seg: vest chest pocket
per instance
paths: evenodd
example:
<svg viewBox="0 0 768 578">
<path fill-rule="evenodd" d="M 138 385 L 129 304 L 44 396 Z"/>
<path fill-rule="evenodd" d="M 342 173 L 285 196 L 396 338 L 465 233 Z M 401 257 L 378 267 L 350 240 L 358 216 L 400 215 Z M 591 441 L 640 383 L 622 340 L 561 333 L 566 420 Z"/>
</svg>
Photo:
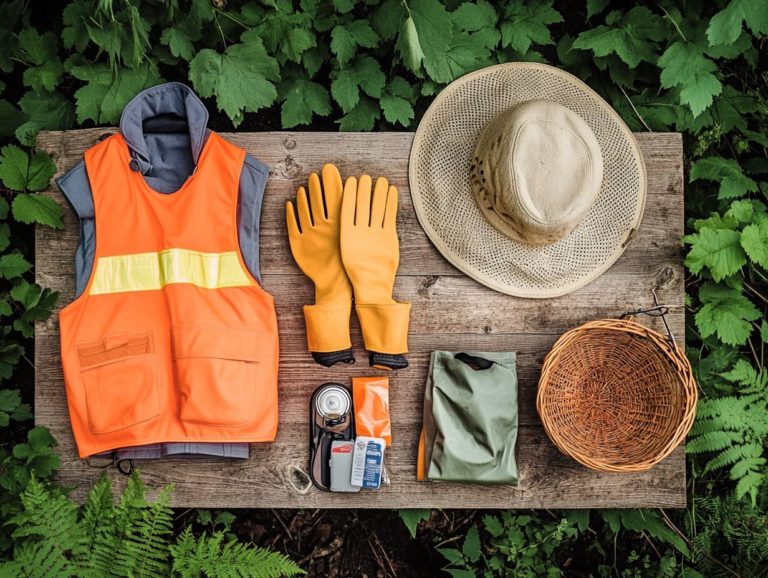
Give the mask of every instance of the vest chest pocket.
<svg viewBox="0 0 768 578">
<path fill-rule="evenodd" d="M 253 330 L 224 327 L 215 325 L 181 324 L 173 327 L 173 347 L 174 369 L 180 393 L 180 419 L 185 422 L 216 426 L 240 426 L 252 421 L 256 414 L 256 396 L 261 344 L 261 333 Z"/>
<path fill-rule="evenodd" d="M 151 333 L 121 333 L 105 336 L 99 339 L 78 344 L 78 354 L 85 393 L 89 428 L 95 434 L 103 434 L 125 429 L 158 416 L 160 412 L 160 404 L 156 378 L 155 357 Z"/>
</svg>

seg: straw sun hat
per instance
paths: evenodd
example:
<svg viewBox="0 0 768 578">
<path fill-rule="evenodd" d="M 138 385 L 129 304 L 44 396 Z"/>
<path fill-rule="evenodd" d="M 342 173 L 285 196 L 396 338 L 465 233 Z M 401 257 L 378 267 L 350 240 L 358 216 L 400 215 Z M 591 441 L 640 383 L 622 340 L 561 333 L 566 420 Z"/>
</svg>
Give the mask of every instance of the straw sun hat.
<svg viewBox="0 0 768 578">
<path fill-rule="evenodd" d="M 520 297 L 543 298 L 560 296 L 586 285 L 607 270 L 621 255 L 640 225 L 646 197 L 646 177 L 643 159 L 633 134 L 608 104 L 580 80 L 556 67 L 531 63 L 509 63 L 482 69 L 454 81 L 437 96 L 418 126 L 410 156 L 409 179 L 414 206 L 421 225 L 441 253 L 461 271 L 495 290 Z"/>
</svg>

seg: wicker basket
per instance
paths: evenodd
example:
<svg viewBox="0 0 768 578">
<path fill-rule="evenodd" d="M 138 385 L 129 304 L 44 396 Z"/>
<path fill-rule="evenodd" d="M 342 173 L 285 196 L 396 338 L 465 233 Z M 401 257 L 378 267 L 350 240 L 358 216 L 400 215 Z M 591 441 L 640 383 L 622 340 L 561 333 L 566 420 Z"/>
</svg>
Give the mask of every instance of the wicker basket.
<svg viewBox="0 0 768 578">
<path fill-rule="evenodd" d="M 537 408 L 548 436 L 561 451 L 591 469 L 607 472 L 636 472 L 646 470 L 668 456 L 685 438 L 693 422 L 698 394 L 690 364 L 681 350 L 663 335 L 628 318 L 598 320 L 587 323 L 562 335 L 545 358 L 537 396 Z"/>
</svg>

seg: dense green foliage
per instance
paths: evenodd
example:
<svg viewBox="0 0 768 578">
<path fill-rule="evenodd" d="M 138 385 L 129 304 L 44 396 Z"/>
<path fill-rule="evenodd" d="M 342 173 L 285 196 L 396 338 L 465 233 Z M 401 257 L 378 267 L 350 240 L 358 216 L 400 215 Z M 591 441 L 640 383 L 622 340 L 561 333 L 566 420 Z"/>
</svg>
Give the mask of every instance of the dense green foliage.
<svg viewBox="0 0 768 578">
<path fill-rule="evenodd" d="M 21 0 L 0 5 L 0 177 L 3 187 L 0 199 L 0 435 L 11 442 L 0 445 L 0 556 L 43 556 L 67 548 L 61 568 L 78 563 L 81 544 L 48 519 L 35 520 L 35 504 L 44 494 L 61 509 L 60 523 L 87 524 L 88 509 L 78 512 L 60 493 L 30 480 L 48 478 L 59 463 L 49 434 L 42 428 L 29 429 L 31 378 L 27 356 L 34 321 L 46 319 L 58 296 L 31 282 L 30 223 L 61 228 L 60 209 L 37 192 L 46 188 L 54 171 L 52 160 L 33 148 L 36 131 L 115 123 L 124 104 L 140 90 L 164 79 L 188 82 L 210 103 L 216 128 L 290 128 L 310 125 L 352 130 L 413 128 L 434 94 L 458 75 L 492 63 L 517 60 L 545 61 L 564 67 L 596 88 L 635 130 L 681 131 L 685 141 L 688 292 L 688 351 L 704 394 L 689 445 L 690 504 L 686 512 L 604 512 L 599 515 L 488 514 L 467 531 L 460 549 L 442 548 L 453 571 L 539 575 L 543 567 L 556 576 L 574 548 L 609 563 L 593 571 L 603 576 L 729 575 L 728 567 L 750 577 L 768 574 L 766 447 L 768 439 L 768 375 L 763 363 L 768 336 L 768 190 L 766 58 L 768 3 L 761 0 L 662 0 L 658 2 L 517 0 L 493 5 L 485 0 L 169 0 L 69 0 L 38 15 Z M 216 534 L 196 539 L 183 532 L 169 551 L 165 534 L 155 539 L 163 553 L 145 557 L 149 569 L 172 563 L 181 575 L 202 575 L 218 559 L 258 558 L 259 554 Z M 107 503 L 103 484 L 91 493 L 91 509 L 100 494 L 115 523 L 99 530 L 113 535 L 124 511 Z M 160 502 L 139 509 L 156 517 L 154 532 L 164 531 L 167 509 Z M 404 514 L 413 533 L 426 512 Z M 56 550 L 44 551 L 56 535 L 63 537 Z"/>
<path fill-rule="evenodd" d="M 48 487 L 33 477 L 21 495 L 22 510 L 7 521 L 14 543 L 12 560 L 0 563 L 0 578 L 93 578 L 126 577 L 144 578 L 176 576 L 180 578 L 198 578 L 205 576 L 244 578 L 274 578 L 302 574 L 301 569 L 282 555 L 232 540 L 222 531 L 195 537 L 188 526 L 173 540 L 173 512 L 168 505 L 172 487 L 163 488 L 154 501 L 147 501 L 145 487 L 135 473 L 129 480 L 119 500 L 114 503 L 111 483 L 104 476 L 91 490 L 83 506 L 79 506 L 67 498 L 60 488 Z"/>
</svg>

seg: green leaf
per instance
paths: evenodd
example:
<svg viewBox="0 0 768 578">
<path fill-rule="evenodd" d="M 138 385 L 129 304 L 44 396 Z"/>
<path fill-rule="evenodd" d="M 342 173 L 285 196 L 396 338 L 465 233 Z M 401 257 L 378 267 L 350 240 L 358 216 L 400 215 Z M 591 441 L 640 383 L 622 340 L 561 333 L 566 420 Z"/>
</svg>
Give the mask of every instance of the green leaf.
<svg viewBox="0 0 768 578">
<path fill-rule="evenodd" d="M 393 124 L 398 123 L 406 127 L 410 126 L 415 114 L 410 103 L 402 97 L 390 95 L 383 95 L 380 100 L 380 104 L 384 117 L 388 122 Z"/>
<path fill-rule="evenodd" d="M 444 571 L 449 574 L 451 578 L 477 578 L 477 574 L 473 571 L 462 568 L 446 568 Z"/>
<path fill-rule="evenodd" d="M 331 50 L 336 56 L 342 66 L 346 65 L 355 55 L 358 46 L 369 48 L 375 47 L 379 41 L 379 36 L 365 20 L 358 20 L 345 24 L 340 24 L 335 27 L 332 32 Z"/>
<path fill-rule="evenodd" d="M 483 518 L 483 522 L 485 530 L 493 537 L 497 538 L 503 535 L 504 530 L 504 526 L 497 516 L 489 515 L 485 515 Z"/>
<path fill-rule="evenodd" d="M 728 229 L 702 228 L 701 232 L 684 237 L 685 242 L 691 244 L 691 249 L 685 260 L 685 265 L 694 273 L 698 274 L 705 266 L 709 269 L 715 281 L 719 281 L 739 271 L 747 262 L 746 255 L 740 243 L 742 233 Z"/>
<path fill-rule="evenodd" d="M 768 3 L 761 0 L 730 0 L 724 9 L 713 16 L 707 29 L 707 35 L 710 45 L 725 45 L 734 44 L 741 34 L 743 22 L 749 27 L 755 37 L 768 34 Z"/>
<path fill-rule="evenodd" d="M 566 518 L 568 522 L 576 526 L 580 532 L 584 532 L 589 527 L 590 515 L 590 510 L 586 509 L 575 509 L 566 511 Z"/>
<path fill-rule="evenodd" d="M 210 49 L 204 49 L 197 53 L 190 63 L 189 76 L 197 92 L 203 97 L 215 96 L 218 108 L 227 114 L 235 126 L 241 123 L 245 112 L 253 112 L 273 104 L 277 97 L 277 91 L 273 82 L 279 79 L 278 63 L 273 57 L 269 56 L 257 31 L 253 30 L 241 35 L 241 43 L 229 46 L 223 54 Z"/>
<path fill-rule="evenodd" d="M 12 390 L 4 389 L 0 391 L 0 410 L 9 414 L 15 411 L 21 404 L 21 396 L 19 390 Z"/>
<path fill-rule="evenodd" d="M 34 333 L 34 325 L 35 321 L 44 320 L 49 317 L 58 297 L 58 293 L 45 288 L 45 289 L 34 283 L 30 283 L 23 279 L 14 285 L 10 292 L 11 297 L 22 305 L 24 310 L 21 316 L 14 320 L 13 327 L 20 332 L 26 337 L 32 337 Z"/>
<path fill-rule="evenodd" d="M 464 2 L 458 9 L 453 12 L 452 18 L 453 22 L 463 30 L 469 32 L 474 32 L 489 28 L 495 27 L 498 19 L 495 7 L 485 0 L 479 0 L 475 3 L 471 2 Z"/>
<path fill-rule="evenodd" d="M 74 66 L 71 70 L 72 75 L 87 83 L 75 92 L 77 119 L 79 123 L 83 123 L 87 120 L 92 120 L 98 124 L 117 122 L 124 107 L 136 94 L 142 90 L 158 83 L 162 80 L 158 75 L 155 67 L 144 64 L 134 68 L 122 68 L 114 70 L 107 64 Z"/>
<path fill-rule="evenodd" d="M 464 562 L 464 558 L 462 554 L 458 549 L 454 548 L 436 548 L 436 551 L 440 554 L 447 560 L 449 564 L 454 565 L 462 565 Z"/>
<path fill-rule="evenodd" d="M 17 128 L 24 120 L 24 116 L 19 109 L 18 109 L 5 99 L 0 99 L 0 138 L 3 138 L 11 136 Z"/>
<path fill-rule="evenodd" d="M 610 0 L 587 0 L 586 4 L 587 12 L 587 19 L 589 19 L 593 16 L 597 15 L 603 12 L 610 2 Z"/>
<path fill-rule="evenodd" d="M 699 292 L 699 296 L 702 306 L 695 316 L 695 322 L 703 338 L 716 334 L 723 343 L 736 346 L 740 346 L 745 344 L 752 330 L 751 322 L 761 317 L 760 312 L 748 298 L 744 296 L 740 290 L 728 286 L 711 283 L 704 283 Z"/>
<path fill-rule="evenodd" d="M 0 256 L 0 277 L 7 279 L 11 279 L 19 277 L 29 270 L 33 266 L 19 253 L 8 253 Z"/>
<path fill-rule="evenodd" d="M 713 103 L 713 97 L 721 93 L 722 89 L 722 84 L 715 74 L 717 66 L 714 62 L 705 56 L 703 47 L 688 42 L 678 41 L 671 45 L 658 60 L 658 65 L 662 69 L 661 78 L 661 84 L 662 88 L 680 87 L 680 103 L 689 106 L 694 117 L 699 115 Z"/>
<path fill-rule="evenodd" d="M 160 42 L 168 47 L 172 55 L 187 61 L 191 60 L 195 51 L 192 39 L 184 29 L 175 25 L 174 27 L 166 28 L 161 35 Z"/>
<path fill-rule="evenodd" d="M 13 145 L 7 145 L 0 150 L 0 178 L 5 186 L 12 190 L 19 191 L 31 190 L 36 191 L 47 187 L 55 171 L 55 166 L 51 158 L 42 151 L 35 151 L 30 158 L 23 150 Z"/>
<path fill-rule="evenodd" d="M 729 199 L 743 196 L 749 192 L 757 192 L 757 183 L 752 179 L 746 176 L 739 165 L 735 160 L 721 157 L 705 157 L 692 165 L 690 175 L 690 181 L 705 180 L 719 182 L 720 186 L 718 194 L 718 199 Z"/>
<path fill-rule="evenodd" d="M 734 218 L 739 223 L 750 223 L 756 214 L 765 214 L 766 210 L 766 207 L 763 203 L 749 199 L 740 199 L 732 202 L 731 205 L 725 214 L 725 218 Z"/>
<path fill-rule="evenodd" d="M 7 145 L 0 149 L 0 178 L 5 186 L 16 191 L 24 191 L 28 182 L 29 158 L 25 151 L 14 145 Z"/>
<path fill-rule="evenodd" d="M 768 270 L 768 219 L 764 218 L 758 223 L 750 224 L 743 229 L 741 237 L 741 244 L 747 255 L 752 261 L 764 268 Z"/>
<path fill-rule="evenodd" d="M 341 131 L 369 131 L 373 129 L 376 121 L 380 118 L 380 110 L 378 106 L 375 102 L 368 98 L 363 97 L 357 105 L 339 121 L 339 127 Z"/>
<path fill-rule="evenodd" d="M 762 324 L 761 322 L 760 333 L 761 339 L 763 343 L 768 343 L 768 320 L 763 319 Z"/>
<path fill-rule="evenodd" d="M 400 54 L 406 67 L 414 72 L 418 72 L 420 69 L 425 56 L 419 40 L 419 35 L 413 18 L 410 15 L 402 24 L 397 40 L 396 47 Z"/>
<path fill-rule="evenodd" d="M 36 426 L 29 431 L 27 436 L 29 444 L 36 453 L 49 448 L 56 444 L 55 440 L 48 429 L 40 426 Z"/>
<path fill-rule="evenodd" d="M 516 1 L 508 3 L 505 12 L 505 18 L 501 26 L 501 42 L 503 47 L 509 47 L 521 54 L 526 54 L 532 44 L 547 45 L 554 44 L 548 26 L 563 21 L 562 15 L 552 7 L 553 0 L 535 0 L 531 2 Z"/>
<path fill-rule="evenodd" d="M 453 25 L 450 15 L 439 0 L 412 0 L 409 4 L 409 10 L 410 16 L 404 22 L 397 41 L 397 47 L 407 67 L 417 73 L 422 62 L 428 75 L 437 82 L 450 82 L 454 77 L 449 63 L 446 59 L 452 41 Z"/>
<path fill-rule="evenodd" d="M 623 528 L 636 532 L 644 532 L 651 536 L 675 547 L 678 551 L 687 556 L 690 552 L 684 540 L 661 519 L 658 513 L 652 510 L 621 510 L 614 513 L 618 517 Z M 606 518 L 610 511 L 605 511 L 600 513 Z"/>
<path fill-rule="evenodd" d="M 476 525 L 472 525 L 467 532 L 465 536 L 462 548 L 462 552 L 465 559 L 470 562 L 473 563 L 478 561 L 482 555 L 481 543 L 479 533 Z"/>
<path fill-rule="evenodd" d="M 431 514 L 431 510 L 427 509 L 403 509 L 398 510 L 398 514 L 408 530 L 412 538 L 416 537 L 417 530 L 419 522 L 430 519 Z"/>
<path fill-rule="evenodd" d="M 339 70 L 335 75 L 331 84 L 331 93 L 346 114 L 348 113 L 358 104 L 361 90 L 366 94 L 374 98 L 380 98 L 387 78 L 382 71 L 378 62 L 369 55 L 356 58 L 352 65 Z"/>
<path fill-rule="evenodd" d="M 72 127 L 75 119 L 74 107 L 71 101 L 59 92 L 39 92 L 29 91 L 23 95 L 19 102 L 19 106 L 24 113 L 26 118 L 24 122 L 16 128 L 15 135 L 22 145 L 34 146 L 37 133 L 41 130 L 64 130 Z"/>
<path fill-rule="evenodd" d="M 355 0 L 332 0 L 332 3 L 337 12 L 344 14 L 349 12 L 353 9 L 355 4 Z"/>
<path fill-rule="evenodd" d="M 590 50 L 597 56 L 602 57 L 615 54 L 632 69 L 636 68 L 641 62 L 656 62 L 656 42 L 660 40 L 666 36 L 665 26 L 661 18 L 642 5 L 634 8 L 622 16 L 618 11 L 611 12 L 606 19 L 606 24 L 593 29 L 582 32 L 573 43 L 573 48 Z"/>
<path fill-rule="evenodd" d="M 291 27 L 288 31 L 281 45 L 281 53 L 290 60 L 297 63 L 301 61 L 304 53 L 310 49 L 315 47 L 317 43 L 314 33 L 308 29 L 300 27 Z"/>
<path fill-rule="evenodd" d="M 388 41 L 394 39 L 397 35 L 405 19 L 406 14 L 404 4 L 401 0 L 383 0 L 373 11 L 369 16 L 372 26 L 383 40 Z"/>
<path fill-rule="evenodd" d="M 53 91 L 58 84 L 64 71 L 64 67 L 58 57 L 58 50 L 57 37 L 50 31 L 40 35 L 35 28 L 25 28 L 19 34 L 19 47 L 22 52 L 22 57 L 28 65 L 24 72 L 23 77 L 24 84 L 39 92 L 44 90 Z"/>
<path fill-rule="evenodd" d="M 27 223 L 37 223 L 49 226 L 55 229 L 59 229 L 63 228 L 62 215 L 62 208 L 54 201 L 49 197 L 38 194 L 20 194 L 15 197 L 13 201 L 13 214 L 15 219 L 20 222 Z"/>
<path fill-rule="evenodd" d="M 49 184 L 51 179 L 55 173 L 56 167 L 51 157 L 43 151 L 35 151 L 30 158 L 26 187 L 27 190 L 38 191 L 45 189 Z"/>
<path fill-rule="evenodd" d="M 342 69 L 334 79 L 331 84 L 331 93 L 333 97 L 345 113 L 353 109 L 359 101 L 359 93 L 358 82 L 353 71 L 349 69 Z"/>
<path fill-rule="evenodd" d="M 281 111 L 282 128 L 291 128 L 298 125 L 311 123 L 314 114 L 321 116 L 330 115 L 331 109 L 328 92 L 324 86 L 312 81 L 301 79 L 297 79 L 290 83 L 284 94 L 285 99 Z"/>
</svg>

